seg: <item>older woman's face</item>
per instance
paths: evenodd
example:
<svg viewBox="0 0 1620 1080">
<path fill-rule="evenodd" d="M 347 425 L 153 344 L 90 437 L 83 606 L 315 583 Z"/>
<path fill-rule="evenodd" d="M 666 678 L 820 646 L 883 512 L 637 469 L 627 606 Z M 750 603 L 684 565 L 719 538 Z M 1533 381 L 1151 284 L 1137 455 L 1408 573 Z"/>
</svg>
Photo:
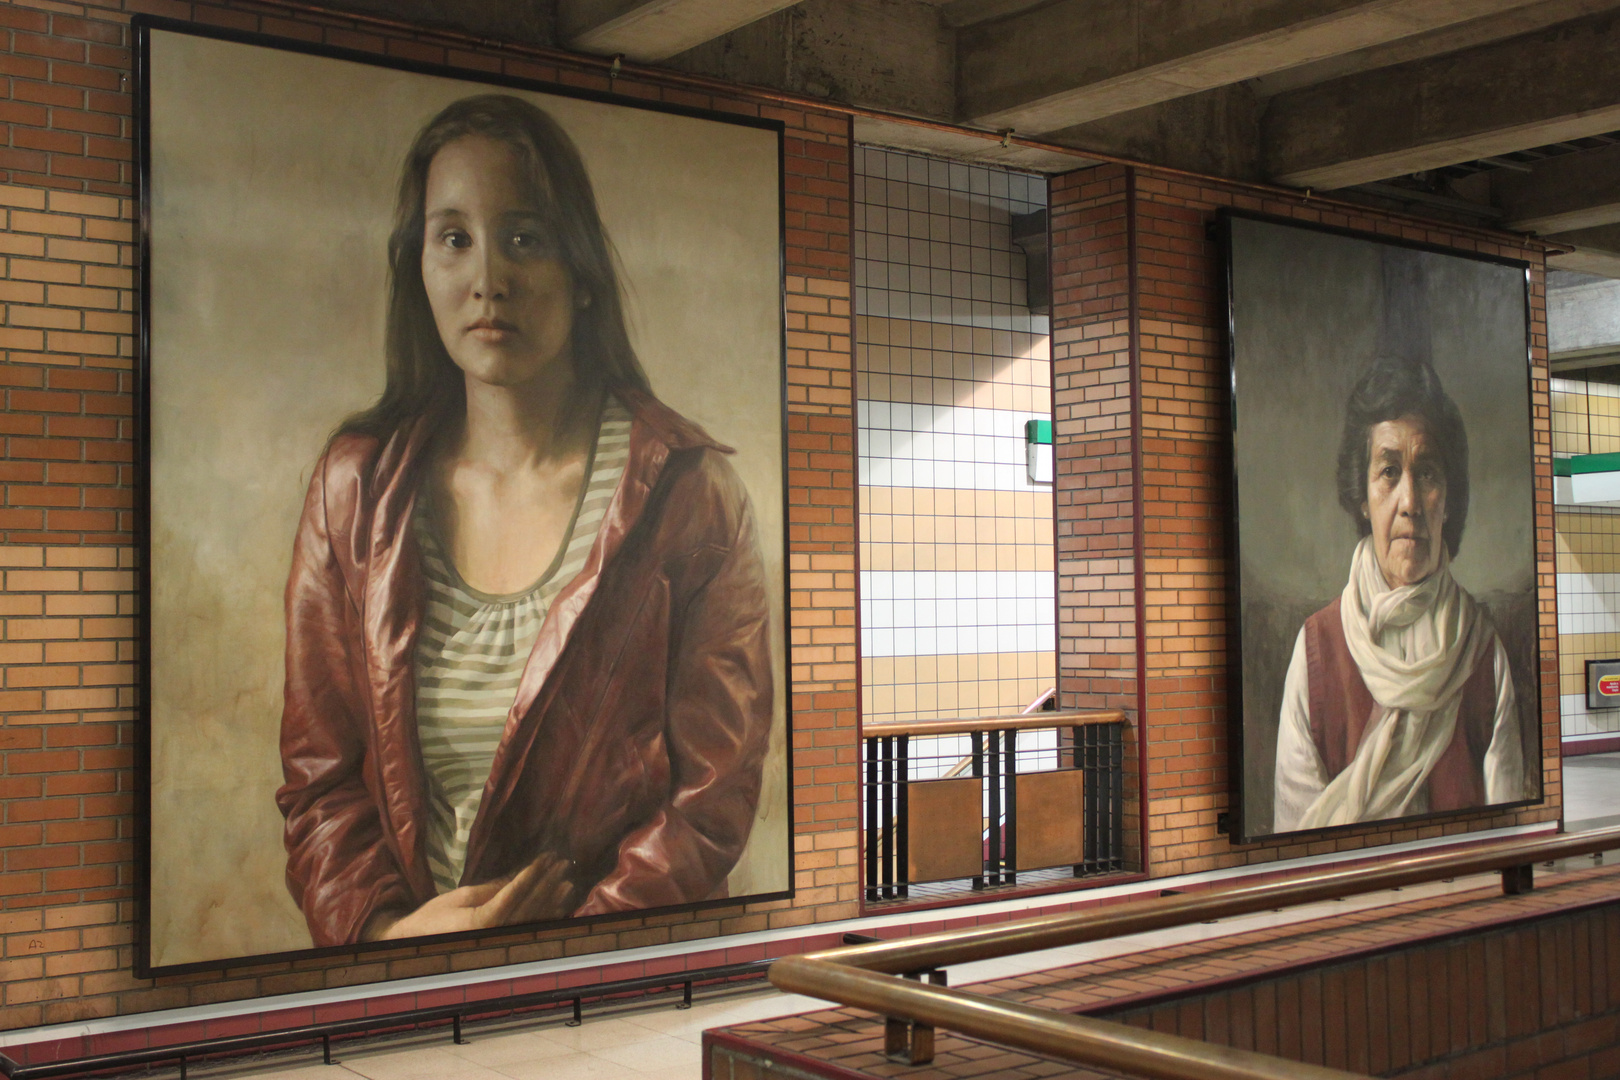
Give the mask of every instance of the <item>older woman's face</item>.
<svg viewBox="0 0 1620 1080">
<path fill-rule="evenodd" d="M 424 286 L 439 333 L 450 357 L 469 377 L 492 385 L 517 386 L 566 374 L 574 305 L 574 289 L 569 271 L 559 259 L 539 211 L 526 192 L 520 158 L 510 145 L 481 136 L 467 136 L 445 145 L 430 162 L 425 193 L 425 232 L 421 267 Z"/>
<path fill-rule="evenodd" d="M 1369 431 L 1369 457 L 1366 497 L 1361 510 L 1370 522 L 1375 554 L 1384 578 L 1391 587 L 1417 584 L 1437 570 L 1444 542 L 1442 532 L 1446 516 L 1446 480 L 1439 455 L 1422 418 L 1410 416 L 1374 425 Z"/>
</svg>

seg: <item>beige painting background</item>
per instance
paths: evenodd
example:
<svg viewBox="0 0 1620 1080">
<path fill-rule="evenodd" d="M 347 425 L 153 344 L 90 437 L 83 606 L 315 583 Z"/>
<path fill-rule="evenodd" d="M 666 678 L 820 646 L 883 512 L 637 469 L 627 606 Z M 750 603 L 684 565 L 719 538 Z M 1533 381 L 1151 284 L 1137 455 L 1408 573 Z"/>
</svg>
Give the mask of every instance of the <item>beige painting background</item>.
<svg viewBox="0 0 1620 1080">
<path fill-rule="evenodd" d="M 382 386 L 387 235 L 401 160 L 416 131 L 446 103 L 491 89 L 486 85 L 154 30 L 150 63 L 151 469 L 151 963 L 159 967 L 309 948 L 312 942 L 283 882 L 282 820 L 275 806 L 284 642 L 282 596 L 296 524 L 312 465 L 338 421 L 373 401 Z M 788 888 L 781 384 L 778 144 L 770 130 L 520 91 L 552 114 L 579 145 L 621 263 L 632 339 L 660 397 L 739 451 L 732 460 L 752 495 L 772 583 L 776 715 L 759 812 L 748 847 L 728 883 L 733 897 Z"/>
</svg>

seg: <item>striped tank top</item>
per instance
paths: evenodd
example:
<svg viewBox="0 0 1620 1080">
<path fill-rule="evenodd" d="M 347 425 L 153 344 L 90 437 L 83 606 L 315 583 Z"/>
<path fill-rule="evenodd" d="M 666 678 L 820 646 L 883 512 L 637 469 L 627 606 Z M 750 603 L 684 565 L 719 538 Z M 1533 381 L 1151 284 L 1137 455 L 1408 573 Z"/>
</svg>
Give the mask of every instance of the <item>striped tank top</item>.
<svg viewBox="0 0 1620 1080">
<path fill-rule="evenodd" d="M 631 417 L 611 395 L 606 400 L 585 483 L 572 522 L 552 564 L 536 583 L 517 594 L 489 595 L 470 588 L 461 578 L 432 527 L 425 500 L 419 500 L 412 526 L 421 548 L 427 597 L 415 655 L 417 724 L 429 794 L 428 863 L 440 893 L 457 888 L 464 869 L 468 839 L 524 668 L 553 599 L 582 570 L 628 460 Z"/>
</svg>

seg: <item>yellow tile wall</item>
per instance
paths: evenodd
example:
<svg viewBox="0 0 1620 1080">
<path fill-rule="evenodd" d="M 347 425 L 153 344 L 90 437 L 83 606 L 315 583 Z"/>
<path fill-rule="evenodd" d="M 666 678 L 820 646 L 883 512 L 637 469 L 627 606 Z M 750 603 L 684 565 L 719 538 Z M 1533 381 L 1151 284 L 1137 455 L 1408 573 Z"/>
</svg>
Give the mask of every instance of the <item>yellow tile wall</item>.
<svg viewBox="0 0 1620 1080">
<path fill-rule="evenodd" d="M 1555 545 L 1558 595 L 1560 712 L 1562 733 L 1565 738 L 1620 732 L 1620 711 L 1588 711 L 1585 700 L 1585 664 L 1590 660 L 1620 658 L 1620 510 L 1601 508 L 1560 508 L 1555 515 Z M 1591 401 L 1620 403 L 1620 398 L 1603 398 L 1593 395 Z"/>
</svg>

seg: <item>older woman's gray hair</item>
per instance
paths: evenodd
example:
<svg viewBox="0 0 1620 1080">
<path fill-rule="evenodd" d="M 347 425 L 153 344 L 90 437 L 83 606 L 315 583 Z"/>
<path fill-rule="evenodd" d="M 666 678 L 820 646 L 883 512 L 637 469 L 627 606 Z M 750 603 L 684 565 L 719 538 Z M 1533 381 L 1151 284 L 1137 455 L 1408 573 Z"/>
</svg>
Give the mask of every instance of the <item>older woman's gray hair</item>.
<svg viewBox="0 0 1620 1080">
<path fill-rule="evenodd" d="M 1363 510 L 1367 497 L 1371 429 L 1379 423 L 1415 416 L 1424 422 L 1442 467 L 1446 485 L 1446 518 L 1442 532 L 1450 557 L 1457 557 L 1469 507 L 1468 443 L 1466 429 L 1457 406 L 1444 389 L 1429 363 L 1385 357 L 1374 361 L 1356 383 L 1348 398 L 1336 469 L 1339 502 L 1356 523 L 1360 537 L 1371 534 L 1371 524 Z"/>
</svg>

